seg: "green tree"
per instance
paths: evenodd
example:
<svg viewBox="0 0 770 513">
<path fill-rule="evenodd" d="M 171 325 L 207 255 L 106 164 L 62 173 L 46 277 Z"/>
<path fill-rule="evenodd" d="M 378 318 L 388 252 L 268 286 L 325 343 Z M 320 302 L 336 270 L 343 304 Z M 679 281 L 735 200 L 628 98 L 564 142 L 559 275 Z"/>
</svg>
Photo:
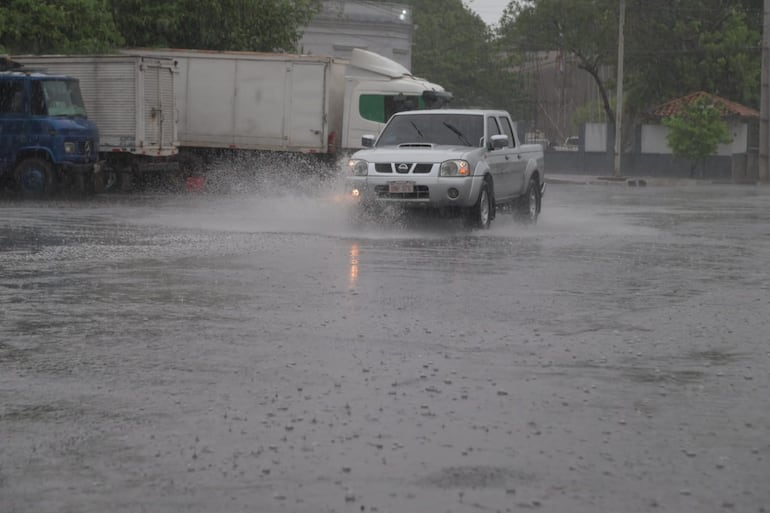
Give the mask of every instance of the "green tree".
<svg viewBox="0 0 770 513">
<path fill-rule="evenodd" d="M 632 123 L 655 105 L 701 89 L 756 108 L 759 104 L 760 44 L 762 0 L 627 0 L 625 35 L 624 119 Z M 504 13 L 498 33 L 501 40 L 510 51 L 525 52 L 563 50 L 575 55 L 579 67 L 588 72 L 596 83 L 607 119 L 613 120 L 615 116 L 610 93 L 615 85 L 615 73 L 606 70 L 615 68 L 617 59 L 619 0 L 512 0 Z"/>
<path fill-rule="evenodd" d="M 107 0 L 6 0 L 0 8 L 0 50 L 12 53 L 81 53 L 104 52 L 124 42 L 113 20 Z"/>
<path fill-rule="evenodd" d="M 129 47 L 155 47 L 164 46 L 195 49 L 257 51 L 295 50 L 301 35 L 300 31 L 320 8 L 321 0 L 111 0 L 114 17 Z"/>
<path fill-rule="evenodd" d="M 628 29 L 626 35 L 626 57 L 627 111 L 630 116 L 635 116 L 662 102 L 700 90 L 706 91 L 757 108 L 759 107 L 760 41 L 761 0 L 739 1 L 709 0 L 634 0 L 630 5 Z"/>
<path fill-rule="evenodd" d="M 727 144 L 732 140 L 727 126 L 723 119 L 722 111 L 707 97 L 700 97 L 696 101 L 684 106 L 680 112 L 663 120 L 663 125 L 669 129 L 667 141 L 675 156 L 687 159 L 691 161 L 690 177 L 694 176 L 695 170 L 698 164 L 704 164 L 706 157 L 715 153 L 719 144 Z"/>
<path fill-rule="evenodd" d="M 610 100 L 609 92 L 614 85 L 614 80 L 603 78 L 601 71 L 604 66 L 615 65 L 617 53 L 617 0 L 512 0 L 504 11 L 498 31 L 500 42 L 508 51 L 521 53 L 560 50 L 570 53 L 576 57 L 578 67 L 591 75 L 599 91 L 603 109 L 608 119 L 614 119 L 615 115 Z"/>
<path fill-rule="evenodd" d="M 407 0 L 413 7 L 413 19 L 415 27 L 412 73 L 440 84 L 453 93 L 453 106 L 478 107 L 490 107 L 506 109 L 516 116 L 524 89 L 512 69 L 512 58 L 499 50 L 492 31 L 476 13 L 472 11 L 460 0 Z"/>
</svg>

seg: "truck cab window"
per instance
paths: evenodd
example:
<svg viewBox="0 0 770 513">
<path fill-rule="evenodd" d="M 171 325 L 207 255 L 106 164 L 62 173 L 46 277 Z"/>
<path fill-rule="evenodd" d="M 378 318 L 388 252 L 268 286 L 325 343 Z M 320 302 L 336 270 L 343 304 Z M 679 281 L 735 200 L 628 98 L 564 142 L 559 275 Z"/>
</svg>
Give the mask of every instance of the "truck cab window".
<svg viewBox="0 0 770 513">
<path fill-rule="evenodd" d="M 0 83 L 0 114 L 24 113 L 23 92 L 23 85 L 21 81 L 9 81 Z"/>
<path fill-rule="evenodd" d="M 393 114 L 404 111 L 410 110 L 425 109 L 425 103 L 421 96 L 391 95 L 362 94 L 359 99 L 359 112 L 362 117 L 367 120 L 383 123 L 387 122 Z"/>
<path fill-rule="evenodd" d="M 86 116 L 86 111 L 77 81 L 71 80 L 44 80 L 35 82 L 32 93 L 32 110 L 34 115 L 67 116 Z"/>
</svg>

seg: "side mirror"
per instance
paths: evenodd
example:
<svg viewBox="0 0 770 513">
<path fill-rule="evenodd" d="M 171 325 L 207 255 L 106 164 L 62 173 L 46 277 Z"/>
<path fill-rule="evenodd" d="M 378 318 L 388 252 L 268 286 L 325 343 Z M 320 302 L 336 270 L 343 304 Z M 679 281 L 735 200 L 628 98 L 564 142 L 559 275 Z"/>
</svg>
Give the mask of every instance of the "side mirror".
<svg viewBox="0 0 770 513">
<path fill-rule="evenodd" d="M 503 148 L 509 145 L 508 135 L 499 134 L 501 135 L 495 135 L 491 136 L 491 147 L 495 150 Z"/>
<path fill-rule="evenodd" d="M 371 135 L 363 135 L 361 141 L 362 146 L 368 148 L 370 148 L 374 146 L 375 136 Z"/>
</svg>

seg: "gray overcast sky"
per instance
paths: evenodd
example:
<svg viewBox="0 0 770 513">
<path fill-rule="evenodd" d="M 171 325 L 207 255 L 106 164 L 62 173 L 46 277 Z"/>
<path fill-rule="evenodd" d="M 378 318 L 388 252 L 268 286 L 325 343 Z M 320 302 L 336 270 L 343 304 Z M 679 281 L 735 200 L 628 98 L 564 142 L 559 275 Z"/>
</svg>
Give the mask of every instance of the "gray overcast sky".
<svg viewBox="0 0 770 513">
<path fill-rule="evenodd" d="M 464 2 L 468 7 L 474 11 L 489 25 L 495 25 L 498 23 L 503 11 L 508 4 L 510 0 L 464 0 Z"/>
</svg>

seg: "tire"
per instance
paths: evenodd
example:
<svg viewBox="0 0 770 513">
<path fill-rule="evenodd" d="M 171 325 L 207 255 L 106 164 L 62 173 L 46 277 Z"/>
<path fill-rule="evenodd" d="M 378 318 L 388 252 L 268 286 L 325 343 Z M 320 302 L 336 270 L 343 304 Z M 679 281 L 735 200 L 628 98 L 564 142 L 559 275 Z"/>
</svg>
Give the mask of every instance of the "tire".
<svg viewBox="0 0 770 513">
<path fill-rule="evenodd" d="M 133 191 L 134 187 L 134 177 L 132 171 L 123 171 L 118 174 L 118 190 L 122 192 L 127 193 Z"/>
<path fill-rule="evenodd" d="M 75 193 L 81 196 L 88 196 L 93 194 L 94 188 L 93 177 L 91 173 L 77 173 L 74 178 L 74 183 Z"/>
<path fill-rule="evenodd" d="M 531 178 L 528 184 L 526 194 L 520 199 L 516 213 L 517 219 L 521 222 L 527 224 L 535 224 L 540 210 L 540 189 L 537 181 L 535 178 Z"/>
<path fill-rule="evenodd" d="M 493 210 L 492 199 L 489 184 L 486 180 L 482 184 L 476 204 L 469 210 L 467 219 L 469 227 L 473 228 L 485 230 L 490 228 Z"/>
<path fill-rule="evenodd" d="M 38 198 L 50 196 L 55 191 L 55 186 L 53 166 L 48 161 L 38 158 L 28 158 L 19 163 L 15 169 L 14 176 L 17 190 L 22 196 Z"/>
<path fill-rule="evenodd" d="M 94 194 L 99 194 L 105 192 L 107 189 L 105 178 L 105 172 L 101 172 L 94 175 L 93 180 L 93 190 Z"/>
</svg>

